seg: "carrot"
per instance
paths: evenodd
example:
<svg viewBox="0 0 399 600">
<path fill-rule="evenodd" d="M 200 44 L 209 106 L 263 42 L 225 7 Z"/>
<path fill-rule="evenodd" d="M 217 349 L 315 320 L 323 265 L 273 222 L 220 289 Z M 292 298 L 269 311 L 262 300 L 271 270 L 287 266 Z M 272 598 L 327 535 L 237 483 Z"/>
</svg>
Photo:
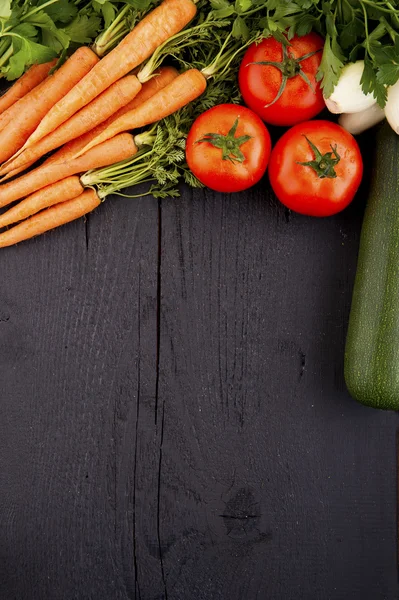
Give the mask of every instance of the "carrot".
<svg viewBox="0 0 399 600">
<path fill-rule="evenodd" d="M 50 133 L 117 80 L 139 65 L 150 56 L 158 46 L 185 27 L 196 14 L 196 8 L 193 0 L 164 0 L 161 4 L 144 17 L 124 39 L 107 55 L 95 66 L 92 72 L 83 77 L 75 87 L 50 110 L 30 138 L 27 145 L 31 145 Z"/>
<path fill-rule="evenodd" d="M 132 110 L 151 97 L 158 91 L 167 85 L 178 76 L 178 72 L 174 67 L 168 66 L 164 66 L 157 71 L 155 77 L 143 84 L 142 88 L 135 98 L 124 107 L 120 109 L 117 113 L 87 133 L 66 144 L 46 160 L 44 164 L 63 161 L 73 157 L 79 151 L 104 130 L 116 119 L 130 110 Z M 16 171 L 14 174 L 10 173 L 9 176 L 17 175 Z"/>
<path fill-rule="evenodd" d="M 167 85 L 178 76 L 178 72 L 174 67 L 168 66 L 163 66 L 158 69 L 154 77 L 143 84 L 142 88 L 135 98 L 111 117 L 90 131 L 67 143 L 54 153 L 43 163 L 45 165 L 56 162 L 62 162 L 72 157 L 76 154 L 93 139 L 108 127 L 116 118 L 133 109 L 152 96 L 158 91 Z M 34 164 L 35 160 L 33 160 L 22 167 L 9 171 L 7 175 L 3 177 L 1 181 L 3 182 L 14 177 L 22 171 Z"/>
<path fill-rule="evenodd" d="M 40 64 L 34 64 L 0 97 L 0 114 L 2 113 L 27 94 L 44 80 L 48 75 L 50 71 L 57 63 L 57 59 L 53 59 L 52 61 Z"/>
<path fill-rule="evenodd" d="M 42 165 L 22 176 L 12 181 L 0 186 L 0 207 L 5 206 L 21 198 L 25 197 L 42 188 L 70 176 L 103 166 L 107 166 L 133 156 L 137 151 L 132 134 L 121 134 L 104 144 L 97 146 L 89 152 L 84 154 L 80 158 L 58 163 L 53 163 L 46 165 Z"/>
<path fill-rule="evenodd" d="M 36 214 L 6 231 L 0 234 L 0 247 L 6 247 L 34 237 L 62 225 L 77 219 L 94 210 L 102 202 L 94 189 L 87 189 L 77 197 L 58 204 Z"/>
<path fill-rule="evenodd" d="M 52 106 L 62 98 L 87 73 L 92 69 L 99 59 L 89 47 L 81 47 L 52 75 L 47 78 L 43 83 L 32 90 L 29 95 L 19 101 L 21 103 L 19 112 L 5 127 L 0 134 L 0 162 L 5 161 L 21 148 L 25 142 Z"/>
<path fill-rule="evenodd" d="M 29 105 L 33 96 L 36 97 L 40 89 L 44 87 L 48 78 L 39 84 L 22 98 L 16 102 L 6 110 L 0 115 L 0 130 L 3 130 L 13 119 L 18 118 Z"/>
<path fill-rule="evenodd" d="M 111 117 L 110 122 L 129 111 L 132 110 L 147 100 L 174 80 L 180 73 L 173 66 L 163 66 L 157 70 L 153 77 L 142 85 L 140 92 L 126 105 Z"/>
<path fill-rule="evenodd" d="M 142 87 L 135 75 L 128 75 L 116 82 L 91 102 L 50 134 L 31 147 L 17 154 L 0 169 L 0 176 L 16 169 L 23 170 L 45 154 L 91 130 L 97 125 L 101 123 L 131 101 L 138 93 Z"/>
<path fill-rule="evenodd" d="M 142 127 L 160 120 L 172 114 L 199 96 L 205 91 L 207 83 L 205 78 L 199 70 L 195 69 L 191 69 L 180 75 L 169 84 L 133 110 L 131 110 L 112 122 L 109 126 L 76 153 L 73 158 L 78 157 L 90 149 L 122 132 Z"/>
<path fill-rule="evenodd" d="M 0 228 L 4 227 L 22 220 L 35 214 L 41 210 L 49 207 L 60 202 L 66 201 L 76 197 L 85 190 L 80 181 L 79 177 L 75 175 L 66 178 L 60 181 L 43 188 L 32 194 L 11 208 L 0 216 Z"/>
</svg>

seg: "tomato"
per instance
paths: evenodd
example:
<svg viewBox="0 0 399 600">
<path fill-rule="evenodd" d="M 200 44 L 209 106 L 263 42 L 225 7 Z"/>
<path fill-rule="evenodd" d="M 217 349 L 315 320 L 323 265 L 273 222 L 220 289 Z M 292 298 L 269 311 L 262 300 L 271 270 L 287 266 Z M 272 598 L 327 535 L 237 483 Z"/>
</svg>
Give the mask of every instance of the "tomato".
<svg viewBox="0 0 399 600">
<path fill-rule="evenodd" d="M 298 37 L 294 36 L 287 47 L 272 37 L 267 38 L 258 44 L 252 44 L 245 53 L 239 69 L 239 85 L 245 104 L 261 117 L 265 122 L 280 126 L 290 126 L 310 119 L 317 115 L 325 106 L 320 84 L 316 80 L 316 74 L 321 61 L 324 41 L 318 34 L 312 32 L 304 36 Z"/>
<path fill-rule="evenodd" d="M 354 137 L 340 126 L 332 122 L 321 120 L 314 120 L 296 125 L 284 133 L 277 142 L 272 151 L 269 164 L 269 178 L 275 194 L 284 205 L 296 212 L 307 215 L 321 217 L 335 214 L 347 207 L 354 197 L 361 181 L 363 170 L 363 163 L 359 147 Z"/>
<path fill-rule="evenodd" d="M 237 192 L 251 187 L 261 179 L 266 170 L 271 150 L 271 140 L 268 130 L 260 118 L 246 107 L 233 104 L 222 104 L 213 107 L 200 115 L 194 122 L 189 132 L 186 143 L 186 158 L 189 168 L 204 185 L 214 190 L 222 192 Z"/>
</svg>

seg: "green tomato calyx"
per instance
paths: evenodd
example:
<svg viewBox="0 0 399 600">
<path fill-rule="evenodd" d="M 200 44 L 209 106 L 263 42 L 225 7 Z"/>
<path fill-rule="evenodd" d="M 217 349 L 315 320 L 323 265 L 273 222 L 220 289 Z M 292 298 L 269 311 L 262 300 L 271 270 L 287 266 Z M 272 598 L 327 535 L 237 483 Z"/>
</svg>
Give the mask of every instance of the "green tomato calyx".
<svg viewBox="0 0 399 600">
<path fill-rule="evenodd" d="M 301 67 L 301 62 L 311 57 L 321 51 L 321 49 L 311 52 L 296 58 L 289 54 L 286 44 L 282 44 L 282 49 L 283 57 L 281 62 L 273 61 L 259 61 L 248 63 L 248 65 L 255 65 L 272 66 L 280 70 L 282 77 L 280 87 L 275 98 L 269 103 L 265 105 L 265 109 L 269 107 L 279 100 L 285 89 L 288 80 L 297 76 L 300 76 L 314 93 L 316 93 L 308 77 Z"/>
<path fill-rule="evenodd" d="M 304 136 L 308 143 L 314 154 L 314 160 L 303 162 L 298 162 L 296 163 L 302 166 L 308 166 L 312 168 L 320 179 L 325 178 L 336 178 L 337 175 L 334 167 L 338 164 L 341 158 L 337 151 L 337 144 L 333 147 L 331 144 L 331 152 L 328 152 L 323 155 L 315 145 L 309 139 L 305 134 Z"/>
<path fill-rule="evenodd" d="M 253 136 L 246 135 L 235 137 L 235 135 L 238 125 L 239 119 L 238 116 L 227 135 L 215 133 L 207 133 L 200 139 L 195 142 L 197 144 L 207 142 L 213 145 L 214 147 L 222 150 L 222 160 L 228 160 L 234 163 L 243 163 L 245 159 L 245 156 L 240 148 L 242 144 L 250 140 Z"/>
</svg>

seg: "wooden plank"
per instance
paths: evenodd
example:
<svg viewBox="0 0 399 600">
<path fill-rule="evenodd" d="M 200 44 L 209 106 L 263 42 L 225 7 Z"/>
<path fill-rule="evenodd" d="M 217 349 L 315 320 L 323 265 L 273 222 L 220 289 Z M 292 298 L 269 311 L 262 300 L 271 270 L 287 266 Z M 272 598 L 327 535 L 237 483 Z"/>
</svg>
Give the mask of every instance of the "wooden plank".
<svg viewBox="0 0 399 600">
<path fill-rule="evenodd" d="M 158 208 L 155 200 L 110 199 L 85 221 L 81 220 L 45 236 L 0 252 L 0 353 L 2 416 L 0 424 L 0 511 L 2 515 L 0 587 L 2 600 L 14 599 L 139 598 L 139 571 L 150 567 L 152 581 L 162 580 L 158 559 L 151 556 L 147 539 L 156 539 L 157 470 L 151 471 L 151 461 L 158 463 L 159 444 L 154 420 L 156 369 L 158 229 Z"/>
<path fill-rule="evenodd" d="M 371 411 L 352 401 L 346 393 L 342 373 L 343 348 L 354 275 L 363 199 L 333 219 L 313 220 L 288 213 L 269 195 L 266 182 L 246 194 L 228 196 L 185 190 L 181 199 L 162 202 L 162 211 L 155 200 L 110 199 L 88 219 L 0 253 L 0 361 L 2 409 L 0 428 L 1 600 L 41 599 L 150 600 L 277 599 L 395 600 L 398 596 L 396 557 L 395 414 Z"/>
<path fill-rule="evenodd" d="M 395 545 L 395 431 L 398 416 L 364 408 L 348 397 L 343 380 L 343 355 L 363 205 L 361 198 L 344 213 L 329 219 L 315 220 L 286 212 L 262 185 L 244 195 L 221 195 L 199 191 L 163 205 L 159 399 L 164 413 L 162 456 L 160 537 L 168 599 L 296 599 L 393 600 L 398 596 Z"/>
</svg>

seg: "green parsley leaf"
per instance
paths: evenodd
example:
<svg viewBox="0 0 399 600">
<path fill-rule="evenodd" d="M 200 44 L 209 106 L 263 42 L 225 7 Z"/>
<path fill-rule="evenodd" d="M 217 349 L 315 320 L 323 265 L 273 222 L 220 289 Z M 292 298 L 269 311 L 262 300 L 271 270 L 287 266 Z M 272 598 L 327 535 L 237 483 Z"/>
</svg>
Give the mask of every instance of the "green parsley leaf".
<svg viewBox="0 0 399 600">
<path fill-rule="evenodd" d="M 24 11 L 22 7 L 17 5 L 10 5 L 12 6 L 12 10 L 10 18 L 7 21 L 7 27 L 13 28 L 13 27 L 18 25 L 19 24 Z"/>
<path fill-rule="evenodd" d="M 64 33 L 65 38 L 64 43 L 61 43 L 58 35 L 56 35 L 51 31 L 47 30 L 43 30 L 42 33 L 41 40 L 42 44 L 51 49 L 58 55 L 64 50 L 68 49 L 70 42 L 70 38 Z"/>
<path fill-rule="evenodd" d="M 360 38 L 364 35 L 364 24 L 359 18 L 354 18 L 344 26 L 341 31 L 339 38 L 341 47 L 345 50 L 353 46 L 357 41 Z"/>
<path fill-rule="evenodd" d="M 393 47 L 383 46 L 375 50 L 374 57 L 374 61 L 380 64 L 378 65 L 395 63 L 398 59 L 397 50 Z"/>
<path fill-rule="evenodd" d="M 376 100 L 381 107 L 384 107 L 386 102 L 387 96 L 387 92 L 385 87 L 379 80 L 378 82 L 376 72 L 374 69 L 372 63 L 369 58 L 365 58 L 364 64 L 364 68 L 360 82 L 362 87 L 362 91 L 367 94 L 372 92 Z"/>
<path fill-rule="evenodd" d="M 235 11 L 239 14 L 245 13 L 247 11 L 252 7 L 252 0 L 236 0 L 235 5 Z"/>
<path fill-rule="evenodd" d="M 336 84 L 337 84 L 341 71 L 344 65 L 340 57 L 338 57 L 333 51 L 330 36 L 327 34 L 325 41 L 322 58 L 316 78 L 317 81 L 321 81 L 321 87 L 325 96 L 328 98 L 332 93 Z"/>
<path fill-rule="evenodd" d="M 245 41 L 249 39 L 250 33 L 249 29 L 244 19 L 243 19 L 239 16 L 238 15 L 234 21 L 232 29 L 232 34 L 235 39 L 241 39 Z"/>
<path fill-rule="evenodd" d="M 345 24 L 349 23 L 354 19 L 355 11 L 352 7 L 350 2 L 343 2 L 340 7 L 341 11 L 342 23 Z"/>
<path fill-rule="evenodd" d="M 384 9 L 387 8 L 383 6 L 379 7 L 375 1 L 372 5 L 372 2 L 367 8 L 367 16 L 371 19 L 376 21 L 385 16 L 385 12 Z"/>
<path fill-rule="evenodd" d="M 325 21 L 327 34 L 329 35 L 332 40 L 336 38 L 337 34 L 337 30 L 336 28 L 334 16 L 330 13 L 326 15 L 326 19 Z"/>
<path fill-rule="evenodd" d="M 55 3 L 44 7 L 43 9 L 46 14 L 55 22 L 65 24 L 69 23 L 78 13 L 78 10 L 73 1 L 67 0 L 58 0 Z M 46 2 L 46 0 L 42 0 L 37 4 L 40 6 Z"/>
<path fill-rule="evenodd" d="M 72 22 L 64 28 L 64 32 L 68 35 L 71 41 L 76 43 L 83 44 L 89 43 L 99 30 L 100 23 L 101 21 L 99 17 L 94 15 L 90 16 L 82 14 L 78 14 Z"/>
<path fill-rule="evenodd" d="M 37 30 L 32 24 L 26 23 L 22 23 L 13 28 L 12 33 L 15 35 L 22 36 L 20 37 L 30 39 L 34 40 L 35 39 L 37 34 Z"/>
<path fill-rule="evenodd" d="M 297 13 L 301 12 L 299 7 L 296 3 L 292 2 L 279 2 L 275 10 L 274 17 L 275 20 L 279 20 L 290 15 L 299 14 Z"/>
<path fill-rule="evenodd" d="M 213 14 L 214 18 L 219 19 L 224 19 L 234 14 L 235 13 L 234 8 L 233 6 L 227 6 L 227 7 L 219 9 L 213 11 Z"/>
<path fill-rule="evenodd" d="M 290 40 L 295 34 L 299 36 L 303 36 L 308 34 L 312 29 L 317 22 L 317 18 L 311 14 L 305 14 L 299 18 L 295 24 L 291 26 L 288 36 Z"/>
<path fill-rule="evenodd" d="M 399 64 L 383 64 L 378 70 L 376 75 L 377 79 L 377 83 L 387 86 L 391 86 L 395 84 L 399 79 Z"/>
<path fill-rule="evenodd" d="M 47 62 L 53 59 L 57 54 L 51 49 L 25 38 L 13 38 L 13 44 L 14 52 L 9 61 L 9 66 L 1 70 L 6 76 L 7 80 L 11 81 L 21 76 L 27 68 L 33 64 Z"/>
<path fill-rule="evenodd" d="M 50 48 L 54 49 L 57 53 L 63 49 L 69 47 L 70 38 L 63 30 L 58 28 L 48 14 L 42 11 L 41 12 L 35 13 L 25 20 L 42 31 L 42 43 L 45 45 L 49 45 Z M 14 28 L 15 31 L 18 28 Z M 25 37 L 29 37 L 26 34 Z"/>
<path fill-rule="evenodd" d="M 228 8 L 231 6 L 229 1 L 227 0 L 210 0 L 210 4 L 213 10 L 220 10 Z"/>
</svg>

